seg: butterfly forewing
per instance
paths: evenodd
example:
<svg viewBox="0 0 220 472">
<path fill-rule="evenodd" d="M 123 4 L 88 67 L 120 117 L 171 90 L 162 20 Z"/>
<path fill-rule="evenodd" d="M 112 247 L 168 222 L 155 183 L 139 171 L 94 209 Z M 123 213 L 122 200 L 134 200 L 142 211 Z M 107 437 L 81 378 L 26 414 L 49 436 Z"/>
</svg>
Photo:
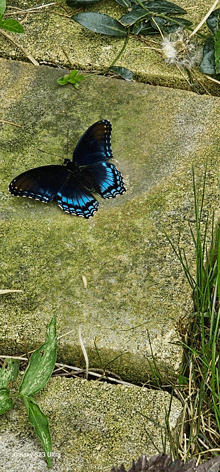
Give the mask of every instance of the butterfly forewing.
<svg viewBox="0 0 220 472">
<path fill-rule="evenodd" d="M 80 166 L 96 163 L 99 161 L 106 161 L 113 157 L 111 149 L 111 123 L 107 120 L 101 120 L 90 127 L 83 135 L 79 141 L 74 151 L 73 156 L 73 161 Z"/>
<path fill-rule="evenodd" d="M 39 200 L 48 203 L 55 199 L 58 190 L 67 177 L 69 173 L 68 169 L 66 167 L 59 165 L 50 165 L 31 169 L 21 174 L 17 178 L 13 179 L 9 186 L 9 190 L 13 195 L 18 196 L 24 196 Z"/>
</svg>

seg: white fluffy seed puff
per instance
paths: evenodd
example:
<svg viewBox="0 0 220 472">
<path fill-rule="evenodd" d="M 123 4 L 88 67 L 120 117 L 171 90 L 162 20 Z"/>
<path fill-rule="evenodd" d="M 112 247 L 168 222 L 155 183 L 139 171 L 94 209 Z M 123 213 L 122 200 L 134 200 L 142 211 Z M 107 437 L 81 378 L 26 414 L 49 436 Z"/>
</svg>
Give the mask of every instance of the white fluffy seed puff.
<svg viewBox="0 0 220 472">
<path fill-rule="evenodd" d="M 201 62 L 202 58 L 202 48 L 194 43 L 187 33 L 182 31 L 183 30 L 179 29 L 174 33 L 170 33 L 168 37 L 164 37 L 161 47 L 165 60 L 168 64 L 174 64 L 185 67 L 189 69 L 193 68 Z"/>
</svg>

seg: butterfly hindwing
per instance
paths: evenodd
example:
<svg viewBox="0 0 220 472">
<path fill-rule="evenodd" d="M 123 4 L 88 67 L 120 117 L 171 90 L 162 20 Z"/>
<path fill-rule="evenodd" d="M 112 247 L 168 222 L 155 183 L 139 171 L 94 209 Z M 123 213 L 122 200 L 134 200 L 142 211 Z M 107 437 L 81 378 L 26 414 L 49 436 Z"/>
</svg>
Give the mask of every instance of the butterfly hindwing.
<svg viewBox="0 0 220 472">
<path fill-rule="evenodd" d="M 121 174 L 118 170 L 112 163 L 106 162 L 99 162 L 83 169 L 83 174 L 86 185 L 89 190 L 98 193 L 103 198 L 107 198 L 114 197 L 125 192 L 125 188 L 123 182 Z"/>
<path fill-rule="evenodd" d="M 65 212 L 79 216 L 83 216 L 86 218 L 93 216 L 93 213 L 98 210 L 98 202 L 89 191 L 87 191 L 81 183 L 75 179 L 74 175 L 70 173 L 69 177 L 58 190 L 56 198 L 58 204 Z"/>
</svg>

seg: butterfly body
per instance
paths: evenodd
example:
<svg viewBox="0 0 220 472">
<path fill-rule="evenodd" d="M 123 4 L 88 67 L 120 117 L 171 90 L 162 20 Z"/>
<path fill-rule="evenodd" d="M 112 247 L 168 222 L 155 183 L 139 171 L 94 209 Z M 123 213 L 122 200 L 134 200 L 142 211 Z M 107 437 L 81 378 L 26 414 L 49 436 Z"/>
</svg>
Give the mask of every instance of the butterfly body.
<svg viewBox="0 0 220 472">
<path fill-rule="evenodd" d="M 84 134 L 79 141 L 73 153 L 73 160 L 65 159 L 64 165 L 51 165 L 34 168 L 27 171 L 21 174 L 12 181 L 9 186 L 9 190 L 13 195 L 27 197 L 49 203 L 53 200 L 56 200 L 58 204 L 65 212 L 88 218 L 97 210 L 99 204 L 91 192 L 97 193 L 103 198 L 109 198 L 125 192 L 122 176 L 116 167 L 108 161 L 112 156 L 110 141 L 111 133 L 111 125 L 109 121 L 105 120 L 101 120 L 90 127 Z"/>
</svg>

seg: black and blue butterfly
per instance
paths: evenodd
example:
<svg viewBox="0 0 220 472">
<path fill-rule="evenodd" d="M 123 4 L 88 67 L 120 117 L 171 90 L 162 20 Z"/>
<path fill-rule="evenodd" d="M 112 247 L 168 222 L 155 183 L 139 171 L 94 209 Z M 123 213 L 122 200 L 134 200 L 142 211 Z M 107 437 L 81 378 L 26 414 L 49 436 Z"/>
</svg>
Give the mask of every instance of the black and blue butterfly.
<svg viewBox="0 0 220 472">
<path fill-rule="evenodd" d="M 108 198 L 113 197 L 126 191 L 121 174 L 113 164 L 107 161 L 113 157 L 111 149 L 111 123 L 107 120 L 100 120 L 87 129 L 79 141 L 73 153 L 73 157 L 72 161 L 66 158 L 63 165 L 50 165 L 34 168 L 27 171 L 14 178 L 9 185 L 9 190 L 12 195 L 32 198 L 47 203 L 56 200 L 59 207 L 66 212 L 87 218 L 91 217 L 98 208 L 99 203 L 91 193 L 97 193 L 103 198 Z"/>
</svg>

